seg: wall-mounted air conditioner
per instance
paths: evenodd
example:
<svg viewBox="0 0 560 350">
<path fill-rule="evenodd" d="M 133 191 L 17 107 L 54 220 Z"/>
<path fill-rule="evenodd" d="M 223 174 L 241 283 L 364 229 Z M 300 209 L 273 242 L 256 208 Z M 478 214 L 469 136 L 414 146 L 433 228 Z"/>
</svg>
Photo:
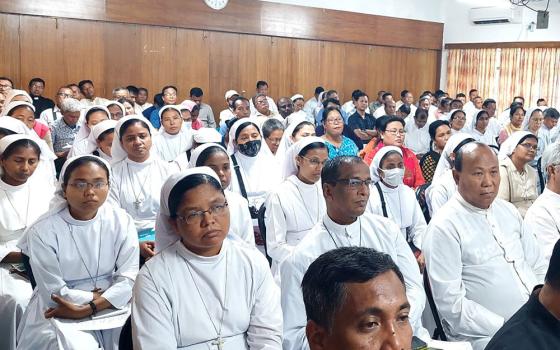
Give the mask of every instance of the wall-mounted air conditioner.
<svg viewBox="0 0 560 350">
<path fill-rule="evenodd" d="M 481 7 L 477 8 L 470 8 L 470 20 L 475 24 L 487 24 L 510 23 L 522 23 L 522 8 L 518 7 L 513 9 L 509 8 L 493 7 Z"/>
</svg>

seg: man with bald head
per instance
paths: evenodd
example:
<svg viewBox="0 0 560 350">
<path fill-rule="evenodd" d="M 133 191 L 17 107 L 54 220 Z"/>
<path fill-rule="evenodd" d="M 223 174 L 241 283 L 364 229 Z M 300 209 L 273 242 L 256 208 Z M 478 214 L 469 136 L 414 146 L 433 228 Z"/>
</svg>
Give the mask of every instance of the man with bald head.
<svg viewBox="0 0 560 350">
<path fill-rule="evenodd" d="M 458 190 L 452 198 L 434 214 L 429 226 L 423 246 L 429 279 L 436 304 L 446 333 L 451 340 L 470 341 L 474 350 L 482 350 L 500 327 L 527 301 L 535 285 L 543 282 L 547 267 L 544 257 L 533 235 L 525 231 L 521 217 L 513 205 L 497 197 L 500 180 L 498 159 L 491 148 L 479 142 L 471 142 L 460 148 L 455 157 L 453 174 Z"/>
</svg>

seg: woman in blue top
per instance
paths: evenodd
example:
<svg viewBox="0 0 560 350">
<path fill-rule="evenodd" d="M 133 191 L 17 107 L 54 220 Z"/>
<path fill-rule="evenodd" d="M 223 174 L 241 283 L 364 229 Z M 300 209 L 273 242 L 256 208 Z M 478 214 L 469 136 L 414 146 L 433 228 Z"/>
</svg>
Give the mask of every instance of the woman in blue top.
<svg viewBox="0 0 560 350">
<path fill-rule="evenodd" d="M 356 156 L 358 153 L 358 149 L 355 143 L 350 138 L 343 136 L 344 120 L 339 109 L 336 107 L 328 107 L 323 114 L 322 122 L 325 132 L 326 133 L 322 136 L 328 148 L 329 160 L 338 156 Z"/>
</svg>

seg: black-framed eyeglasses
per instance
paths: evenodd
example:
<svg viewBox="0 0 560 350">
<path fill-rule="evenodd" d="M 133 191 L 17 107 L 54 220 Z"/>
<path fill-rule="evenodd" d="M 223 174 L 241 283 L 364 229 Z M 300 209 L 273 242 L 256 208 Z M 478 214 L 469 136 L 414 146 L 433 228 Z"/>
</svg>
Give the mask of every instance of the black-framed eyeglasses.
<svg viewBox="0 0 560 350">
<path fill-rule="evenodd" d="M 218 204 L 214 205 L 207 210 L 201 211 L 191 211 L 183 215 L 177 215 L 178 219 L 188 224 L 199 224 L 205 216 L 205 212 L 213 216 L 219 216 L 223 215 L 228 207 L 227 201 L 222 204 Z"/>
<path fill-rule="evenodd" d="M 348 187 L 353 189 L 357 189 L 364 185 L 368 187 L 374 182 L 370 179 L 363 180 L 359 179 L 352 178 L 348 179 L 339 179 L 335 182 L 340 183 Z"/>
</svg>

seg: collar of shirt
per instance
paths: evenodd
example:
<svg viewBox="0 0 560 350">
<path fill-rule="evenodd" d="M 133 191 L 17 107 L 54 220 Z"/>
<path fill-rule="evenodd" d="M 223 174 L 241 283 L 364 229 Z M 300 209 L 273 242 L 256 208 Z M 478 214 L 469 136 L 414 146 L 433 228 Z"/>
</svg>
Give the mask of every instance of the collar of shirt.
<svg viewBox="0 0 560 350">
<path fill-rule="evenodd" d="M 177 241 L 175 244 L 177 254 L 185 260 L 205 264 L 216 264 L 220 262 L 225 257 L 228 247 L 228 243 L 226 238 L 223 242 L 222 247 L 217 255 L 206 257 L 208 256 L 201 256 L 194 253 L 185 247 L 181 240 Z"/>
<path fill-rule="evenodd" d="M 474 206 L 466 201 L 457 190 L 456 195 L 458 200 L 460 204 L 466 208 L 468 210 L 473 212 L 474 214 L 478 214 L 486 216 L 490 213 L 493 205 L 492 203 L 488 209 L 482 209 Z"/>
<path fill-rule="evenodd" d="M 330 234 L 339 236 L 343 236 L 347 237 L 352 238 L 360 234 L 360 218 L 359 218 L 349 225 L 341 225 L 335 222 L 330 218 L 328 214 L 325 214 L 323 221 L 323 225 Z"/>
</svg>

